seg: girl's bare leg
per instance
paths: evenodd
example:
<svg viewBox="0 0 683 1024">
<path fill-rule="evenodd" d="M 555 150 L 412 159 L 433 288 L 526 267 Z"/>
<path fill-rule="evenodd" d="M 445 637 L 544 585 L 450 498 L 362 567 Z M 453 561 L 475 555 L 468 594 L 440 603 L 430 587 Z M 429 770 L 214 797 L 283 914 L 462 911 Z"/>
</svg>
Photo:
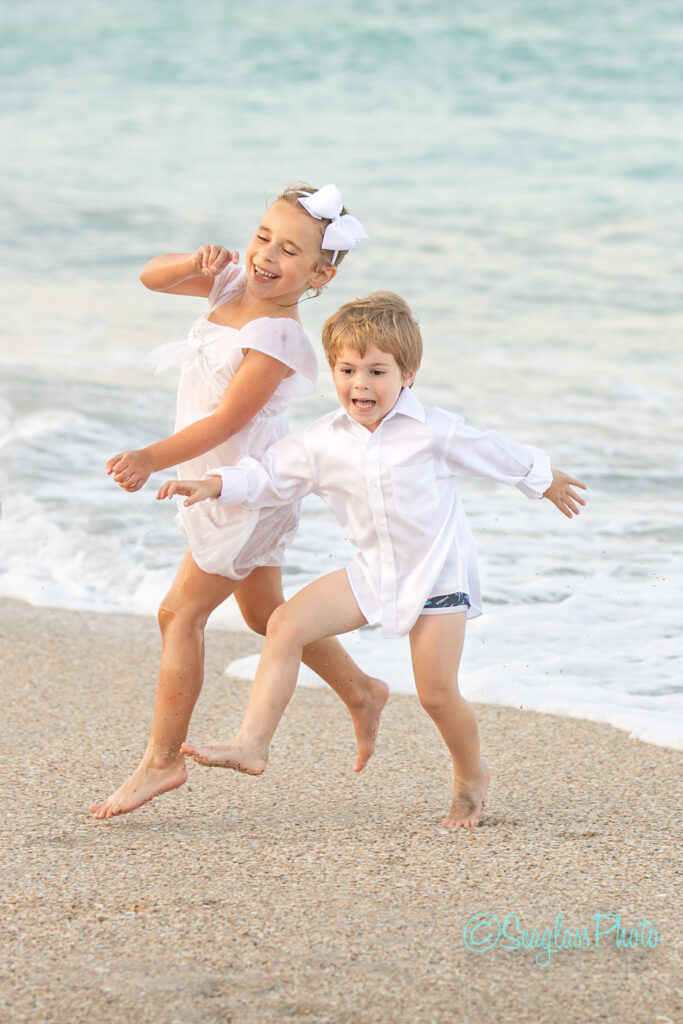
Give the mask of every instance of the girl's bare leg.
<svg viewBox="0 0 683 1024">
<path fill-rule="evenodd" d="M 484 800 L 490 779 L 490 772 L 486 764 L 480 757 L 477 723 L 471 707 L 460 695 L 458 687 L 458 670 L 463 647 L 467 614 L 459 613 L 420 616 L 410 633 L 411 653 L 418 695 L 422 705 L 436 724 L 452 757 L 454 776 L 454 792 L 450 812 L 442 823 L 449 826 L 471 827 L 477 824 L 483 813 Z"/>
<path fill-rule="evenodd" d="M 266 639 L 242 724 L 236 736 L 226 743 L 196 747 L 185 745 L 182 749 L 201 764 L 232 768 L 251 774 L 260 774 L 266 767 L 271 740 L 282 715 L 293 693 L 304 648 L 322 639 L 358 628 L 365 623 L 351 590 L 346 572 L 341 570 L 313 582 L 273 612 L 267 625 Z"/>
<path fill-rule="evenodd" d="M 162 649 L 155 706 L 150 736 L 143 758 L 135 771 L 109 798 L 90 807 L 90 813 L 96 818 L 107 818 L 133 810 L 154 797 L 183 784 L 187 777 L 181 746 L 187 735 L 190 719 L 203 682 L 204 656 L 204 628 L 210 613 L 230 595 L 238 584 L 232 579 L 202 572 L 187 551 L 170 590 L 159 609 L 159 621 L 162 637 Z"/>
<path fill-rule="evenodd" d="M 352 720 L 357 746 L 357 756 L 353 771 L 362 771 L 373 753 L 381 714 L 388 697 L 389 690 L 384 682 L 363 672 L 335 637 L 329 636 L 306 645 L 303 649 L 302 661 L 323 679 L 347 706 Z M 273 611 L 284 602 L 280 569 L 273 567 L 264 567 L 253 571 L 235 590 L 235 596 L 245 621 L 256 632 L 265 635 L 268 622 Z"/>
</svg>

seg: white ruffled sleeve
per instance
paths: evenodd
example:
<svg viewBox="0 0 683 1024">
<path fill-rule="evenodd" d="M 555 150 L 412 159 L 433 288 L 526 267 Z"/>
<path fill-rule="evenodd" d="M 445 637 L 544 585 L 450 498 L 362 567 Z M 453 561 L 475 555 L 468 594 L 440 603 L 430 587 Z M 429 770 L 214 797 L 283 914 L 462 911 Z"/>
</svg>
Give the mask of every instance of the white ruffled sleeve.
<svg viewBox="0 0 683 1024">
<path fill-rule="evenodd" d="M 236 294 L 243 290 L 245 286 L 246 272 L 243 266 L 230 263 L 215 277 L 208 299 L 209 312 L 226 302 Z"/>
<path fill-rule="evenodd" d="M 259 318 L 246 324 L 239 333 L 239 344 L 241 348 L 257 350 L 278 360 L 295 371 L 293 376 L 284 379 L 280 387 L 286 390 L 288 397 L 308 394 L 314 389 L 317 378 L 317 358 L 312 345 L 300 324 L 291 318 Z"/>
</svg>

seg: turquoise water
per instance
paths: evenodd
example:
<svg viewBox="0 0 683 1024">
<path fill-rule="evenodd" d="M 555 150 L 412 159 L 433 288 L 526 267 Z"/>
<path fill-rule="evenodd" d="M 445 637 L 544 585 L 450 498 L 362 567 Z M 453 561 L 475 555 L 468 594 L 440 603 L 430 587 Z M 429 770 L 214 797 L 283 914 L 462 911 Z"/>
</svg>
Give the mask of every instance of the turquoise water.
<svg viewBox="0 0 683 1024">
<path fill-rule="evenodd" d="M 0 593 L 39 603 L 152 613 L 183 551 L 169 513 L 154 506 L 151 486 L 139 496 L 118 493 L 101 470 L 109 454 L 168 433 L 173 419 L 173 376 L 151 379 L 139 360 L 154 345 L 183 336 L 197 311 L 193 301 L 147 294 L 137 281 L 138 268 L 152 255 L 215 240 L 243 251 L 267 199 L 292 179 L 336 183 L 372 238 L 349 257 L 329 292 L 303 307 L 304 323 L 315 338 L 327 313 L 351 296 L 386 287 L 406 295 L 420 318 L 427 348 L 417 387 L 420 399 L 460 411 L 475 423 L 542 446 L 590 485 L 590 508 L 575 524 L 502 490 L 473 482 L 465 496 L 479 543 L 487 614 L 470 630 L 463 685 L 471 697 L 609 720 L 655 742 L 680 743 L 680 711 L 683 454 L 683 367 L 681 357 L 682 3 L 451 3 L 345 3 L 342 8 L 148 0 L 143 4 L 34 1 L 0 8 L 0 147 L 4 315 L 0 324 Z M 338 530 L 322 508 L 309 505 L 286 574 L 290 590 L 348 557 Z M 370 630 L 353 640 L 366 663 L 378 658 L 396 690 L 412 687 L 405 648 L 380 646 Z M 317 395 L 292 409 L 295 425 L 329 409 L 334 396 L 323 371 Z"/>
</svg>

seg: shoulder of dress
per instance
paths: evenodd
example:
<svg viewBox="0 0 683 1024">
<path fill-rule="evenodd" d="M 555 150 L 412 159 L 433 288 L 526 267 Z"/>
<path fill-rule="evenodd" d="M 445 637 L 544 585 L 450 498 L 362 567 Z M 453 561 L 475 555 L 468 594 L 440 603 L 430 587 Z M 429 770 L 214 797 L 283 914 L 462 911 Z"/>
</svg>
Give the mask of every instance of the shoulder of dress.
<svg viewBox="0 0 683 1024">
<path fill-rule="evenodd" d="M 242 326 L 239 330 L 242 332 L 247 332 L 251 330 L 277 333 L 280 332 L 287 334 L 292 333 L 304 338 L 309 341 L 308 336 L 300 323 L 292 318 L 286 317 L 264 317 L 266 316 L 253 319 Z"/>
<path fill-rule="evenodd" d="M 239 331 L 240 338 L 246 343 L 247 339 L 251 338 L 255 341 L 278 347 L 283 344 L 289 345 L 289 354 L 303 360 L 305 365 L 312 373 L 314 378 L 317 374 L 317 358 L 313 344 L 300 323 L 292 318 L 277 318 L 261 317 L 248 322 Z"/>
<path fill-rule="evenodd" d="M 261 317 L 250 321 L 236 332 L 233 344 L 242 349 L 253 349 L 283 363 L 295 372 L 284 379 L 281 384 L 289 398 L 309 392 L 314 388 L 318 372 L 318 365 L 315 350 L 300 324 L 290 318 L 275 318 Z"/>
</svg>

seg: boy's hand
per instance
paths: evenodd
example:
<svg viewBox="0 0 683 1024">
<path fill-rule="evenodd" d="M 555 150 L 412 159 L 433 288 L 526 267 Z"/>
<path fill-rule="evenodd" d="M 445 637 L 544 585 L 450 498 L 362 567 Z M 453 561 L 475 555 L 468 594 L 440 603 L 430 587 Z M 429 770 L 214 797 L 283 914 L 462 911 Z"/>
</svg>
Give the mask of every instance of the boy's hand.
<svg viewBox="0 0 683 1024">
<path fill-rule="evenodd" d="M 165 482 L 159 490 L 156 497 L 160 500 L 178 495 L 187 495 L 183 506 L 190 506 L 200 501 L 211 498 L 216 498 L 220 496 L 222 485 L 222 480 L 220 476 L 213 476 L 200 481 L 177 480 Z"/>
<path fill-rule="evenodd" d="M 144 450 L 130 451 L 115 455 L 107 463 L 107 474 L 113 474 L 114 480 L 120 487 L 130 492 L 139 490 L 147 480 L 153 471 L 153 465 L 150 457 Z"/>
<path fill-rule="evenodd" d="M 586 490 L 586 485 L 561 471 L 552 469 L 552 483 L 543 496 L 551 501 L 563 514 L 569 518 L 579 514 L 580 510 L 578 506 L 585 506 L 585 500 L 573 490 L 574 486 Z"/>
<path fill-rule="evenodd" d="M 237 264 L 240 256 L 237 252 L 228 250 L 221 246 L 212 244 L 199 247 L 192 255 L 192 265 L 197 272 L 204 276 L 215 277 L 230 263 Z"/>
</svg>

